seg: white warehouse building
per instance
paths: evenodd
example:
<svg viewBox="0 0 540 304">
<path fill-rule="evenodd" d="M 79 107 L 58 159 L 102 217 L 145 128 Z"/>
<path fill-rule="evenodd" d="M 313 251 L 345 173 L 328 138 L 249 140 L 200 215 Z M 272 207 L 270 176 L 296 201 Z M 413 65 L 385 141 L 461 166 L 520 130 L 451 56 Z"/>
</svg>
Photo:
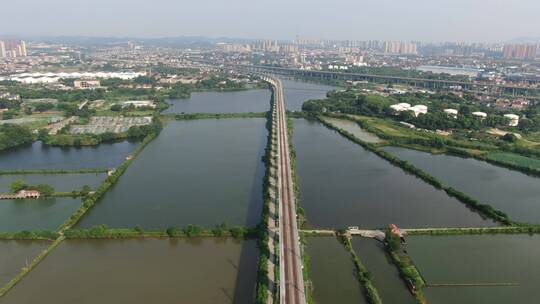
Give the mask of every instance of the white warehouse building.
<svg viewBox="0 0 540 304">
<path fill-rule="evenodd" d="M 487 113 L 483 112 L 472 112 L 472 115 L 478 117 L 482 119 L 485 119 L 487 117 Z"/>
<path fill-rule="evenodd" d="M 428 107 L 424 105 L 419 105 L 411 106 L 410 104 L 406 103 L 398 103 L 400 104 L 395 104 L 390 106 L 393 110 L 397 112 L 406 111 L 412 111 L 416 117 L 420 114 L 426 114 L 428 111 Z"/>
<path fill-rule="evenodd" d="M 448 115 L 453 117 L 456 118 L 458 114 L 458 110 L 454 109 L 450 109 L 450 108 L 448 109 L 444 109 L 444 113 L 448 114 Z"/>
<path fill-rule="evenodd" d="M 519 122 L 519 116 L 514 114 L 505 114 L 504 117 L 509 119 L 509 126 L 518 126 Z"/>
</svg>

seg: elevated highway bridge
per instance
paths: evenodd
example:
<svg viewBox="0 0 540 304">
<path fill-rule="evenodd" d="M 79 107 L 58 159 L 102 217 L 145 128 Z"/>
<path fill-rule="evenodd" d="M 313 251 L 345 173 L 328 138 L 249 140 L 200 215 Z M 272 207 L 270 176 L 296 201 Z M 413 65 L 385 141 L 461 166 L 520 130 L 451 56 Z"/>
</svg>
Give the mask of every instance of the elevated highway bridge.
<svg viewBox="0 0 540 304">
<path fill-rule="evenodd" d="M 276 128 L 278 147 L 278 166 L 277 170 L 278 188 L 277 194 L 278 204 L 278 231 L 280 248 L 279 257 L 280 277 L 279 292 L 280 296 L 279 300 L 280 304 L 306 304 L 306 300 L 303 275 L 302 258 L 298 228 L 296 208 L 296 202 L 292 177 L 287 128 L 287 123 L 286 112 L 281 81 L 277 78 L 270 76 L 262 76 L 263 79 L 271 84 L 273 89 L 274 105 L 277 111 L 276 120 Z"/>
</svg>

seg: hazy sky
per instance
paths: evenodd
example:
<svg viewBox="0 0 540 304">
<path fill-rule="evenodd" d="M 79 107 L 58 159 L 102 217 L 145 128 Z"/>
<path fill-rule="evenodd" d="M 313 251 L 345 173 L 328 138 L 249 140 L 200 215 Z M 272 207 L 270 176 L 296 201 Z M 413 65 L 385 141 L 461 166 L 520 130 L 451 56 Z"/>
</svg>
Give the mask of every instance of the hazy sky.
<svg viewBox="0 0 540 304">
<path fill-rule="evenodd" d="M 540 0 L 323 0 L 102 0 L 40 0 L 8 1 L 1 2 L 0 35 L 69 35 L 155 37 L 199 35 L 213 37 L 292 39 L 297 35 L 307 38 L 326 38 L 368 40 L 372 39 L 395 40 L 452 41 L 501 41 L 525 36 L 540 37 Z"/>
</svg>

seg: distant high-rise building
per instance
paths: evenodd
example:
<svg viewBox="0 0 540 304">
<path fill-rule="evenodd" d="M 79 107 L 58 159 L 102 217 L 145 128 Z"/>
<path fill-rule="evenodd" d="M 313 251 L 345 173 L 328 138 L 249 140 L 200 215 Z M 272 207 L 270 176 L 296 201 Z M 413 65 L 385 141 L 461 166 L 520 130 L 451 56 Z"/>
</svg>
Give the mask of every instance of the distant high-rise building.
<svg viewBox="0 0 540 304">
<path fill-rule="evenodd" d="M 25 41 L 21 41 L 20 43 L 21 49 L 21 56 L 26 57 L 27 55 L 26 43 Z"/>
<path fill-rule="evenodd" d="M 0 58 L 10 57 L 12 58 L 21 57 L 25 57 L 27 56 L 27 52 L 26 45 L 25 41 L 17 41 L 11 40 L 1 41 L 0 39 Z"/>
<path fill-rule="evenodd" d="M 390 54 L 417 54 L 417 45 L 414 43 L 407 42 L 393 41 L 387 41 L 385 42 L 384 43 L 384 52 Z"/>
<path fill-rule="evenodd" d="M 3 58 L 7 56 L 6 51 L 5 45 L 4 41 L 1 41 L 0 39 L 0 58 Z"/>
<path fill-rule="evenodd" d="M 538 46 L 533 44 L 506 44 L 503 48 L 503 54 L 504 58 L 509 59 L 535 59 L 537 51 Z"/>
</svg>

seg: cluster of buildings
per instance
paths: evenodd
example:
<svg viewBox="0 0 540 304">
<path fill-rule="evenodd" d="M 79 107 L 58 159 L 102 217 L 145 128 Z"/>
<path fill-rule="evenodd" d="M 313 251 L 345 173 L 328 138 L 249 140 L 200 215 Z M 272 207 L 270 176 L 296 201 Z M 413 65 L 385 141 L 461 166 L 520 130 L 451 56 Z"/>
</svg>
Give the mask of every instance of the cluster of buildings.
<svg viewBox="0 0 540 304">
<path fill-rule="evenodd" d="M 387 41 L 385 42 L 384 43 L 384 53 L 389 54 L 417 54 L 417 44 L 415 43 L 410 42 L 392 41 Z"/>
<path fill-rule="evenodd" d="M 421 114 L 426 114 L 428 111 L 428 107 L 424 105 L 418 105 L 412 106 L 408 103 L 397 103 L 389 107 L 397 113 L 404 111 L 412 111 L 415 117 L 417 117 Z M 503 116 L 509 120 L 508 125 L 511 126 L 518 126 L 520 117 L 514 114 L 504 114 Z M 458 110 L 449 108 L 443 110 L 447 115 L 457 119 Z M 485 119 L 488 115 L 487 113 L 478 111 L 470 114 L 481 119 Z"/>
<path fill-rule="evenodd" d="M 130 101 L 126 101 L 122 102 L 122 106 L 125 107 L 134 106 L 132 107 L 139 108 L 156 108 L 156 104 L 153 101 L 149 100 L 134 100 Z"/>
<path fill-rule="evenodd" d="M 0 92 L 0 100 L 2 100 L 17 101 L 21 99 L 20 96 L 21 95 L 11 93 L 9 92 Z"/>
<path fill-rule="evenodd" d="M 74 88 L 81 89 L 88 89 L 99 88 L 100 86 L 100 81 L 98 80 L 86 80 L 82 79 L 84 80 L 75 80 L 74 83 Z"/>
<path fill-rule="evenodd" d="M 534 60 L 536 57 L 538 45 L 534 44 L 506 44 L 503 48 L 503 55 L 505 59 L 525 59 Z"/>
<path fill-rule="evenodd" d="M 70 125 L 70 133 L 75 134 L 100 134 L 108 132 L 115 133 L 119 133 L 128 131 L 130 127 L 137 126 L 142 126 L 150 124 L 152 121 L 152 117 L 126 117 L 104 116 L 95 116 L 90 118 L 90 120 L 87 124 L 83 125 Z"/>
<path fill-rule="evenodd" d="M 20 41 L 14 40 L 0 40 L 0 58 L 9 58 L 26 57 L 27 55 L 26 42 L 21 40 Z"/>
<path fill-rule="evenodd" d="M 0 81 L 6 80 L 17 81 L 23 83 L 29 84 L 42 83 L 54 83 L 58 82 L 61 78 L 68 79 L 78 78 L 83 79 L 89 79 L 104 78 L 102 79 L 117 78 L 127 80 L 133 79 L 139 76 L 145 75 L 145 73 L 133 72 L 85 72 L 81 73 L 77 72 L 68 73 L 64 72 L 56 73 L 48 72 L 50 73 L 27 73 L 15 74 L 10 76 L 4 77 L 0 77 Z"/>
</svg>

